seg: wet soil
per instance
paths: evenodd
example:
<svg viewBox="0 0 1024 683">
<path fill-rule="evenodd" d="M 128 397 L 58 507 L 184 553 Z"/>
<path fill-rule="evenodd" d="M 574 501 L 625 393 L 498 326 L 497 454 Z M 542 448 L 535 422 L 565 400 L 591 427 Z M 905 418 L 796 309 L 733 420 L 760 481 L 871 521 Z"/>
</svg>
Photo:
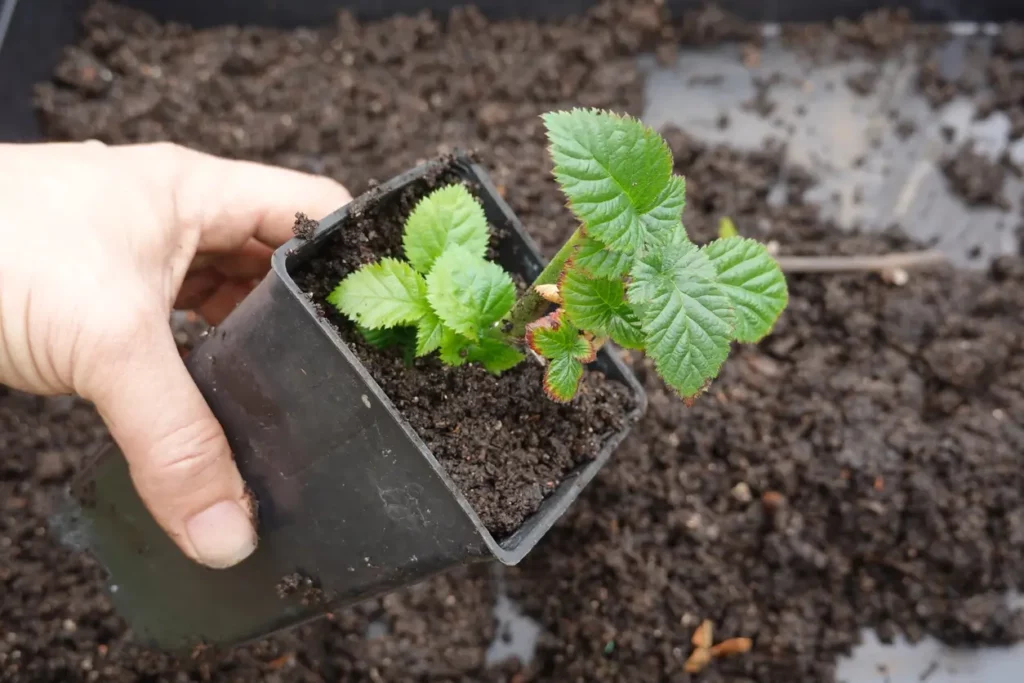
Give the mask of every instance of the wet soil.
<svg viewBox="0 0 1024 683">
<path fill-rule="evenodd" d="M 941 52 L 925 53 L 926 60 L 917 78 L 919 88 L 933 106 L 941 107 L 959 95 L 975 98 L 976 119 L 985 119 L 996 113 L 1002 114 L 1009 121 L 1009 139 L 1014 140 L 1024 137 L 1024 24 L 1007 23 L 1000 26 L 1000 32 L 991 51 L 968 50 L 964 61 L 974 68 L 941 68 L 944 58 Z"/>
<path fill-rule="evenodd" d="M 399 350 L 379 350 L 366 343 L 353 324 L 326 301 L 341 280 L 362 265 L 386 257 L 403 259 L 402 238 L 404 223 L 417 201 L 436 188 L 457 183 L 478 195 L 477 187 L 462 181 L 449 165 L 444 165 L 420 182 L 410 185 L 393 197 L 375 197 L 375 190 L 356 200 L 360 205 L 313 256 L 290 274 L 350 346 L 395 405 L 445 468 L 489 530 L 500 541 L 515 532 L 572 470 L 594 459 L 606 441 L 630 423 L 629 416 L 637 407 L 628 387 L 593 370 L 585 373 L 577 396 L 567 406 L 548 400 L 543 391 L 544 368 L 529 359 L 496 377 L 474 364 L 451 369 L 435 357 L 417 358 L 410 367 Z M 492 226 L 492 246 L 489 258 L 495 260 L 501 233 Z M 299 218 L 295 227 L 308 230 L 308 223 Z M 505 264 L 511 272 L 516 264 Z"/>
<path fill-rule="evenodd" d="M 954 193 L 958 195 L 967 204 L 973 206 L 995 206 L 1004 210 L 1009 210 L 1011 206 L 1004 192 L 1004 184 L 1009 171 L 1005 165 L 995 162 L 974 150 L 972 143 L 968 142 L 964 144 L 941 163 L 940 167 Z"/>
<path fill-rule="evenodd" d="M 790 275 L 791 301 L 774 334 L 759 345 L 738 349 L 708 393 L 690 409 L 672 397 L 643 360 L 632 358 L 652 401 L 647 415 L 561 523 L 505 581 L 543 630 L 533 665 L 486 666 L 486 650 L 496 632 L 490 567 L 459 571 L 336 613 L 332 618 L 236 651 L 178 662 L 138 649 L 103 594 L 100 572 L 86 556 L 63 549 L 45 531 L 50 497 L 104 430 L 84 403 L 3 393 L 0 403 L 0 681 L 579 681 L 835 681 L 835 659 L 857 643 L 861 627 L 875 628 L 884 638 L 933 636 L 957 645 L 1009 643 L 1024 636 L 1024 622 L 1001 598 L 1024 574 L 1024 322 L 1019 304 L 1024 261 L 1006 256 L 985 272 L 915 271 L 901 288 L 870 274 Z M 657 5 L 631 0 L 566 24 L 490 23 L 467 11 L 443 21 L 412 16 L 360 27 L 346 17 L 322 32 L 239 29 L 195 33 L 101 5 L 92 13 L 78 54 L 68 54 L 67 72 L 94 62 L 113 75 L 102 89 L 48 83 L 38 94 L 49 132 L 56 138 L 126 141 L 172 138 L 218 153 L 327 172 L 358 191 L 454 146 L 476 146 L 510 203 L 549 254 L 574 227 L 549 176 L 538 113 L 579 103 L 639 113 L 642 81 L 630 55 L 678 38 L 685 44 L 754 35 L 723 15 L 665 23 Z M 686 226 L 697 240 L 713 238 L 720 216 L 729 215 L 742 233 L 779 243 L 782 253 L 817 254 L 884 252 L 912 246 L 899 233 L 869 236 L 838 232 L 799 198 L 814 179 L 784 165 L 777 147 L 748 155 L 702 144 L 677 131 L 669 136 L 688 185 Z M 911 29 L 872 21 L 818 28 L 820 35 L 858 55 L 914 39 Z M 705 617 L 715 623 L 715 639 L 751 637 L 751 652 L 714 662 L 697 677 L 684 672 L 692 632 Z M 767 197 L 780 182 L 791 199 L 779 207 Z"/>
</svg>

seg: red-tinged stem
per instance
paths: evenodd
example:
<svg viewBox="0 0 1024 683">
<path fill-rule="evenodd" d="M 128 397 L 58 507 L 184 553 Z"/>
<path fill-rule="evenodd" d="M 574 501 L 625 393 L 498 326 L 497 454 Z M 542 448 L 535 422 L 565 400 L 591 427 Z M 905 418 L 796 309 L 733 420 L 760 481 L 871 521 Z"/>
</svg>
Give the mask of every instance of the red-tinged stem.
<svg viewBox="0 0 1024 683">
<path fill-rule="evenodd" d="M 505 334 L 507 340 L 521 340 L 525 335 L 526 326 L 541 316 L 546 308 L 550 303 L 546 300 L 533 288 L 537 285 L 548 284 L 557 284 L 567 261 L 584 238 L 581 228 L 577 229 L 569 239 L 559 250 L 531 285 L 529 289 L 517 302 L 507 318 L 507 330 Z"/>
</svg>

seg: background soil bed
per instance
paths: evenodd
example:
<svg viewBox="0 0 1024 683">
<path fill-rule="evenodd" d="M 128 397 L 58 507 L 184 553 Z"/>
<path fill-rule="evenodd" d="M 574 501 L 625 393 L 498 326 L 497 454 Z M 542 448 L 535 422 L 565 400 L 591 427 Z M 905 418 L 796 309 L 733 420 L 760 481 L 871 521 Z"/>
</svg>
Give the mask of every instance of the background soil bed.
<svg viewBox="0 0 1024 683">
<path fill-rule="evenodd" d="M 488 567 L 462 571 L 337 614 L 330 620 L 215 658 L 177 663 L 137 650 L 103 596 L 98 572 L 86 558 L 65 550 L 44 535 L 48 496 L 102 432 L 95 415 L 83 404 L 4 395 L 0 406 L 0 681 L 157 680 L 390 681 L 692 681 L 682 670 L 693 629 L 703 617 L 715 621 L 717 635 L 754 638 L 750 654 L 715 663 L 699 681 L 833 681 L 836 658 L 857 642 L 862 626 L 916 638 L 929 634 L 957 644 L 1008 643 L 1024 636 L 1021 617 L 1004 606 L 1003 594 L 1024 572 L 1024 322 L 1019 302 L 1024 270 L 1019 257 L 1003 257 L 987 272 L 916 271 L 901 289 L 868 274 L 791 277 L 791 303 L 772 338 L 735 354 L 709 393 L 688 410 L 638 363 L 651 400 L 648 414 L 560 525 L 506 580 L 545 631 L 530 670 L 486 667 L 495 586 Z M 579 103 L 641 113 L 642 78 L 631 56 L 664 41 L 691 44 L 732 36 L 751 41 L 757 32 L 714 15 L 691 15 L 679 26 L 664 24 L 654 4 L 628 0 L 564 24 L 489 23 L 467 10 L 445 22 L 409 17 L 360 27 L 345 19 L 323 31 L 234 30 L 195 34 L 100 6 L 73 66 L 98 60 L 116 75 L 99 96 L 64 86 L 45 86 L 40 99 L 54 137 L 116 141 L 175 138 L 215 152 L 331 173 L 358 192 L 452 146 L 476 144 L 510 204 L 549 253 L 574 227 L 547 169 L 540 112 Z M 812 179 L 784 166 L 779 148 L 745 155 L 678 135 L 672 141 L 688 184 L 687 227 L 699 240 L 711 238 L 723 213 L 761 239 L 776 239 L 787 254 L 879 253 L 910 246 L 901 235 L 862 236 L 839 233 L 800 199 Z M 770 490 L 782 495 L 783 505 L 767 510 L 760 500 Z M 845 27 L 837 39 L 863 44 L 863 35 Z M 781 182 L 790 200 L 779 204 L 768 197 Z"/>
<path fill-rule="evenodd" d="M 400 412 L 437 457 L 493 535 L 500 541 L 513 533 L 574 468 L 592 460 L 606 440 L 622 428 L 635 405 L 627 387 L 594 370 L 586 371 L 578 397 L 566 406 L 548 400 L 543 391 L 544 368 L 530 359 L 497 377 L 474 364 L 452 369 L 435 357 L 418 358 L 410 369 L 399 351 L 378 350 L 367 344 L 353 324 L 325 301 L 328 295 L 344 277 L 364 264 L 386 257 L 403 258 L 402 237 L 404 222 L 418 200 L 435 189 L 461 180 L 449 171 L 412 186 L 395 197 L 359 210 L 321 247 L 318 253 L 291 273 L 296 282 L 351 347 Z M 492 226 L 492 244 L 501 236 Z"/>
</svg>

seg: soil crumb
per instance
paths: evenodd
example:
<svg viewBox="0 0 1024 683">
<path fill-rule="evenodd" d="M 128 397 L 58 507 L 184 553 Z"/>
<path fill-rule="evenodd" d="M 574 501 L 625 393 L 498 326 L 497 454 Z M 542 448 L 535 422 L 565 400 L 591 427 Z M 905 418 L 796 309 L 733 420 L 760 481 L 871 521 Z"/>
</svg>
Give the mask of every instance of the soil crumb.
<svg viewBox="0 0 1024 683">
<path fill-rule="evenodd" d="M 861 96 L 867 96 L 874 92 L 878 81 L 881 75 L 879 69 L 867 69 L 855 75 L 849 76 L 846 81 L 847 85 L 852 91 Z"/>
<path fill-rule="evenodd" d="M 993 206 L 1006 210 L 1010 208 L 1010 204 L 1004 192 L 1005 179 L 1009 172 L 1005 166 L 993 161 L 974 150 L 973 142 L 969 141 L 960 146 L 953 154 L 942 161 L 941 168 L 954 193 L 970 206 Z"/>
<path fill-rule="evenodd" d="M 314 579 L 300 572 L 295 572 L 282 578 L 276 587 L 278 595 L 281 599 L 297 598 L 303 606 L 322 605 L 329 603 L 333 597 L 324 591 Z"/>
<path fill-rule="evenodd" d="M 319 222 L 308 217 L 305 213 L 297 212 L 295 216 L 295 222 L 293 226 L 293 234 L 302 239 L 308 240 L 312 238 L 319 225 Z"/>
</svg>

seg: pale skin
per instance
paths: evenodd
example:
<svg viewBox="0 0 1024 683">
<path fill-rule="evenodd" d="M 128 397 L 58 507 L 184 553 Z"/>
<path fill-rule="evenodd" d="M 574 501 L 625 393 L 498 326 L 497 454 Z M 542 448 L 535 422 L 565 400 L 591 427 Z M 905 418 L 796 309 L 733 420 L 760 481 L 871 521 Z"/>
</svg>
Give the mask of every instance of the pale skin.
<svg viewBox="0 0 1024 683">
<path fill-rule="evenodd" d="M 267 271 L 273 249 L 290 238 L 296 210 L 319 219 L 351 200 L 348 191 L 334 180 L 248 162 L 221 159 L 167 143 L 119 146 L 90 142 L 0 146 L 0 383 L 38 395 L 77 394 L 93 402 L 126 457 L 137 490 L 154 517 L 186 555 L 206 566 L 223 569 L 238 564 L 256 549 L 258 538 L 245 488 L 223 432 L 185 368 L 168 323 L 172 308 L 195 310 L 213 325 L 219 323 Z"/>
</svg>

